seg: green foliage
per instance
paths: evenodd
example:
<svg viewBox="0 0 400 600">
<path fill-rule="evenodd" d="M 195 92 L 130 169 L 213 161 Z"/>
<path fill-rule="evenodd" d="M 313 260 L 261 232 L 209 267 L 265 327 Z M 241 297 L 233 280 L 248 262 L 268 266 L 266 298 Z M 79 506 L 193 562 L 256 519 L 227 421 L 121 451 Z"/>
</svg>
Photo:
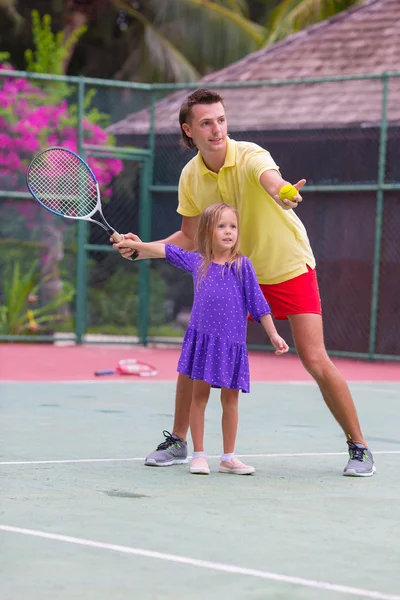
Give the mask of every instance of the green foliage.
<svg viewBox="0 0 400 600">
<path fill-rule="evenodd" d="M 107 324 L 120 327 L 119 333 L 124 335 L 124 326 L 137 326 L 139 302 L 139 274 L 120 266 L 104 283 L 100 289 L 92 286 L 89 287 L 88 308 L 88 329 L 100 325 L 105 332 Z M 167 319 L 164 306 L 165 292 L 165 284 L 163 280 L 155 269 L 150 269 L 149 325 L 153 326 L 164 325 Z"/>
<path fill-rule="evenodd" d="M 147 0 L 139 5 L 125 0 L 113 0 L 112 4 L 126 14 L 129 22 L 123 38 L 127 48 L 127 57 L 118 72 L 119 78 L 134 78 L 139 77 L 141 81 L 194 81 L 213 70 L 224 67 L 258 49 L 262 46 L 267 33 L 266 28 L 246 18 L 247 4 L 241 0 L 172 0 L 161 2 L 157 0 Z"/>
<path fill-rule="evenodd" d="M 54 322 L 63 318 L 56 313 L 59 307 L 71 301 L 75 293 L 74 287 L 64 282 L 62 291 L 55 300 L 39 308 L 30 308 L 30 303 L 34 301 L 43 277 L 40 282 L 40 268 L 36 261 L 22 271 L 19 262 L 15 261 L 6 268 L 3 284 L 4 303 L 0 307 L 0 335 L 21 334 L 29 332 L 35 333 L 45 323 Z"/>
<path fill-rule="evenodd" d="M 69 38 L 65 42 L 63 32 L 53 33 L 51 26 L 51 15 L 45 14 L 41 19 L 38 10 L 32 10 L 32 33 L 35 50 L 27 49 L 25 52 L 25 58 L 28 72 L 62 74 L 64 61 L 75 46 L 80 37 L 86 32 L 87 28 L 82 27 L 74 31 Z"/>
<path fill-rule="evenodd" d="M 10 57 L 10 53 L 6 52 L 0 52 L 0 65 L 8 65 L 8 61 Z"/>
<path fill-rule="evenodd" d="M 267 38 L 267 44 L 271 44 L 280 40 L 309 26 L 332 17 L 341 12 L 364 0 L 282 0 L 269 15 L 267 26 L 269 30 L 269 34 Z"/>
<path fill-rule="evenodd" d="M 64 73 L 64 64 L 79 39 L 86 31 L 87 27 L 82 27 L 74 31 L 66 42 L 64 39 L 64 32 L 53 33 L 51 26 L 52 20 L 50 15 L 46 14 L 41 18 L 38 10 L 33 10 L 31 14 L 32 20 L 32 36 L 34 49 L 26 49 L 25 54 L 26 70 L 34 73 L 59 75 Z M 51 102 L 55 103 L 71 95 L 73 89 L 65 83 L 49 81 L 38 81 L 37 84 L 49 94 Z"/>
<path fill-rule="evenodd" d="M 92 106 L 92 103 L 97 93 L 96 88 L 91 88 L 86 92 L 83 104 L 84 108 L 85 120 L 93 124 L 99 125 L 101 127 L 105 128 L 109 126 L 111 122 L 110 117 L 108 114 L 100 112 L 97 107 Z M 70 119 L 69 124 L 76 126 L 78 125 L 78 106 L 75 104 L 69 106 L 69 113 Z M 114 136 L 109 135 L 108 144 L 113 146 L 115 142 Z"/>
</svg>

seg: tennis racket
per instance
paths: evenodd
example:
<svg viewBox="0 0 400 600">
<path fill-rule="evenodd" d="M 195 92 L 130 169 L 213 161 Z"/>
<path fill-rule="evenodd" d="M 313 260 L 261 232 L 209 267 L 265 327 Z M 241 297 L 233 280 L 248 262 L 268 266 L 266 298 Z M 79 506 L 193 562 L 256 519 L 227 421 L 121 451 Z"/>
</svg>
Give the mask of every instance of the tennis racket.
<svg viewBox="0 0 400 600">
<path fill-rule="evenodd" d="M 147 363 L 134 359 L 127 359 L 119 361 L 115 369 L 109 370 L 96 371 L 95 376 L 111 375 L 115 374 L 128 375 L 134 375 L 142 377 L 152 377 L 157 375 L 158 373 L 157 369 Z"/>
<path fill-rule="evenodd" d="M 112 238 L 116 242 L 120 242 L 123 238 L 105 219 L 102 210 L 99 186 L 93 171 L 81 157 L 71 150 L 60 147 L 49 147 L 35 156 L 28 167 L 26 177 L 27 187 L 34 198 L 45 208 L 54 214 L 70 219 L 75 219 L 93 222 L 102 227 Z M 131 261 L 139 255 L 136 250 L 132 255 Z M 91 218 L 98 213 L 101 221 Z"/>
</svg>

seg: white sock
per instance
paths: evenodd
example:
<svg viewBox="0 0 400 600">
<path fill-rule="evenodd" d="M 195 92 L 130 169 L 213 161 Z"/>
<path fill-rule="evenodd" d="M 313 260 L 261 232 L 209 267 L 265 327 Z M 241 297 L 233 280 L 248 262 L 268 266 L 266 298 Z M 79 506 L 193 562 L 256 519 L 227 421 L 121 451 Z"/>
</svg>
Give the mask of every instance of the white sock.
<svg viewBox="0 0 400 600">
<path fill-rule="evenodd" d="M 192 460 L 196 459 L 197 458 L 202 456 L 206 458 L 207 458 L 207 453 L 204 451 L 200 451 L 202 452 L 192 452 Z"/>
<path fill-rule="evenodd" d="M 234 453 L 226 453 L 228 454 L 224 454 L 220 456 L 221 461 L 231 462 L 234 456 Z"/>
</svg>

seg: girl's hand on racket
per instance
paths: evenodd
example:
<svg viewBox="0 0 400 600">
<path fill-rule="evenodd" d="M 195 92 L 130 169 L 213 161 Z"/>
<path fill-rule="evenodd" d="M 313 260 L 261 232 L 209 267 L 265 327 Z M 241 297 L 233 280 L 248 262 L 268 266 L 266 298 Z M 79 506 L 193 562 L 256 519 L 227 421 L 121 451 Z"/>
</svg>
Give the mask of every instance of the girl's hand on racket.
<svg viewBox="0 0 400 600">
<path fill-rule="evenodd" d="M 289 348 L 286 342 L 278 333 L 275 333 L 270 336 L 270 340 L 275 349 L 275 354 L 277 355 L 281 355 L 287 352 L 288 352 Z"/>
<path fill-rule="evenodd" d="M 113 247 L 117 249 L 122 257 L 129 260 L 134 253 L 139 251 L 131 244 L 130 239 L 134 242 L 141 242 L 141 240 L 138 236 L 134 234 L 129 232 L 129 233 L 123 235 L 123 239 L 120 243 L 115 243 L 111 237 L 109 241 L 113 242 Z M 139 252 L 139 256 L 136 257 L 135 260 L 142 258 Z"/>
</svg>

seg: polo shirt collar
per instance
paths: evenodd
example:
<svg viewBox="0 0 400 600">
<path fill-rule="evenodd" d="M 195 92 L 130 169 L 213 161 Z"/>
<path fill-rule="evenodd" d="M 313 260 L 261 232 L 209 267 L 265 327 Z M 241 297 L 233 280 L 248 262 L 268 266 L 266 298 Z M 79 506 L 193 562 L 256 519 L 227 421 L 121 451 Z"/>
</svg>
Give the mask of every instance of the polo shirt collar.
<svg viewBox="0 0 400 600">
<path fill-rule="evenodd" d="M 224 164 L 221 170 L 226 167 L 231 167 L 235 166 L 236 162 L 236 153 L 235 142 L 228 137 L 227 138 L 227 152 Z M 201 175 L 207 174 L 212 172 L 207 168 L 200 153 L 198 151 L 197 158 L 199 171 Z"/>
</svg>

